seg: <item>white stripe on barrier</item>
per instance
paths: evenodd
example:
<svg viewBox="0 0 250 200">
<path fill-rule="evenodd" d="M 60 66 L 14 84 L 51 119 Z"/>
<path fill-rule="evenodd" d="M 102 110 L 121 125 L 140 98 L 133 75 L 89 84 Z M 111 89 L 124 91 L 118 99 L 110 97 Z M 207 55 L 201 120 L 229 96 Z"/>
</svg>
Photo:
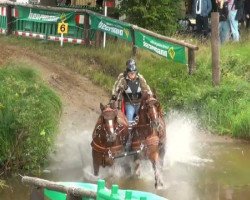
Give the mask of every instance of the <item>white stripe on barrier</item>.
<svg viewBox="0 0 250 200">
<path fill-rule="evenodd" d="M 20 36 L 29 37 L 43 39 L 45 39 L 45 35 L 33 33 L 18 31 L 14 31 L 13 34 Z M 85 44 L 85 40 L 83 39 L 68 38 L 64 38 L 63 41 L 66 42 L 80 44 Z M 60 41 L 60 37 L 54 36 L 48 36 L 48 40 L 55 41 Z"/>
<path fill-rule="evenodd" d="M 0 33 L 3 34 L 7 33 L 6 32 L 6 30 L 4 29 L 0 29 Z"/>
<path fill-rule="evenodd" d="M 80 15 L 79 18 L 79 24 L 84 24 L 84 15 Z"/>
<path fill-rule="evenodd" d="M 67 38 L 64 38 L 63 40 L 64 42 L 73 43 L 81 44 L 85 44 L 85 41 L 82 39 Z M 60 41 L 61 38 L 59 37 L 53 36 L 49 36 L 48 39 L 54 41 Z"/>
<path fill-rule="evenodd" d="M 56 37 L 54 36 L 49 36 L 48 39 L 53 40 L 55 40 Z"/>
<path fill-rule="evenodd" d="M 30 37 L 44 39 L 45 37 L 45 35 L 33 33 L 35 34 L 32 33 L 19 31 L 14 31 L 14 34 L 20 36 Z"/>
<path fill-rule="evenodd" d="M 80 44 L 84 41 L 80 39 L 76 39 L 76 43 L 79 44 Z"/>
<path fill-rule="evenodd" d="M 12 8 L 11 11 L 11 16 L 17 18 L 18 17 L 17 14 L 17 9 L 16 8 Z"/>
<path fill-rule="evenodd" d="M 2 16 L 6 16 L 6 7 L 2 7 Z"/>
</svg>

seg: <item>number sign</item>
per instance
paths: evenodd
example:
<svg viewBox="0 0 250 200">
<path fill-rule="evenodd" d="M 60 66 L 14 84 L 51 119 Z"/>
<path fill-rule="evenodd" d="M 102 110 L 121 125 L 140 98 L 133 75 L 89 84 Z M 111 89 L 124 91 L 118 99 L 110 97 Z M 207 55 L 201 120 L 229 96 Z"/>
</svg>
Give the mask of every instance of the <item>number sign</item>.
<svg viewBox="0 0 250 200">
<path fill-rule="evenodd" d="M 68 23 L 67 23 L 61 22 L 63 23 L 58 23 L 58 33 L 60 34 L 64 34 L 68 33 Z"/>
</svg>

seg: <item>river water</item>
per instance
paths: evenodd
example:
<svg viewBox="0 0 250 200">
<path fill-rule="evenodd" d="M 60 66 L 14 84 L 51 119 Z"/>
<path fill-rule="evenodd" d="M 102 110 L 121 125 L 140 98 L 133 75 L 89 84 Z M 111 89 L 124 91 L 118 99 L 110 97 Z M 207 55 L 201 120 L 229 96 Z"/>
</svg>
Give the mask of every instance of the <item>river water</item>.
<svg viewBox="0 0 250 200">
<path fill-rule="evenodd" d="M 233 140 L 229 138 L 211 135 L 199 129 L 194 119 L 188 118 L 178 114 L 173 114 L 170 118 L 166 119 L 168 124 L 167 129 L 168 136 L 167 151 L 165 158 L 163 177 L 165 185 L 163 189 L 158 190 L 154 189 L 154 179 L 152 167 L 148 161 L 143 161 L 142 174 L 140 178 L 132 176 L 127 176 L 119 162 L 124 162 L 124 159 L 118 160 L 116 165 L 112 168 L 101 169 L 100 173 L 102 178 L 106 180 L 106 186 L 109 187 L 113 184 L 118 184 L 120 188 L 125 189 L 141 190 L 155 193 L 170 200 L 250 200 L 250 144 L 243 141 Z M 70 136 L 64 136 L 63 140 L 68 142 L 67 146 L 63 145 L 62 149 L 57 152 L 56 157 L 52 156 L 50 164 L 45 170 L 41 177 L 53 181 L 79 181 L 95 183 L 95 179 L 92 174 L 91 163 L 91 153 L 90 145 L 91 137 L 89 131 L 85 130 L 79 134 L 79 138 Z M 10 187 L 0 191 L 0 200 L 25 200 L 29 199 L 29 187 L 21 184 L 21 176 L 6 180 Z"/>
</svg>

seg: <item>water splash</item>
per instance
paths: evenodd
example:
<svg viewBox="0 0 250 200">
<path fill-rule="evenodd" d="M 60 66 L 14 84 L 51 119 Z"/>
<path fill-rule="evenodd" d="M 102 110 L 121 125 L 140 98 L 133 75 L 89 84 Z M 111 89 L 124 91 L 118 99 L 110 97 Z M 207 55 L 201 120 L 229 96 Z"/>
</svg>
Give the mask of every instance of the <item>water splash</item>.
<svg viewBox="0 0 250 200">
<path fill-rule="evenodd" d="M 212 160 L 205 158 L 200 158 L 199 153 L 199 149 L 197 149 L 198 135 L 200 130 L 199 129 L 197 122 L 194 117 L 186 114 L 180 113 L 176 111 L 171 111 L 166 120 L 167 128 L 167 142 L 166 146 L 167 152 L 165 158 L 165 167 L 167 163 L 167 165 L 171 166 L 178 162 L 179 163 L 185 163 L 193 165 L 199 165 L 205 162 L 212 162 Z"/>
</svg>

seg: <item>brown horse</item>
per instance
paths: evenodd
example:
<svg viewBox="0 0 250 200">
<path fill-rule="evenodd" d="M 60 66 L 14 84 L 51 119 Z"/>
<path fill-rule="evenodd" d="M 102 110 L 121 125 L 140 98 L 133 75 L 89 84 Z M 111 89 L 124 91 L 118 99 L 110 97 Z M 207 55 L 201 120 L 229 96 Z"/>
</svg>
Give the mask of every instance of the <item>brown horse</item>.
<svg viewBox="0 0 250 200">
<path fill-rule="evenodd" d="M 135 171 L 137 175 L 140 175 L 139 166 L 140 168 L 140 159 L 149 159 L 151 162 L 154 170 L 155 178 L 155 187 L 157 188 L 163 186 L 163 182 L 161 178 L 161 173 L 165 152 L 166 134 L 166 130 L 165 123 L 162 110 L 159 102 L 153 97 L 147 94 L 143 94 L 139 111 L 138 116 L 138 121 L 137 125 L 133 128 L 132 147 L 133 151 L 141 149 L 141 153 L 137 156 L 135 156 L 136 169 Z"/>
<path fill-rule="evenodd" d="M 114 162 L 114 158 L 124 152 L 124 147 L 126 142 L 128 138 L 128 122 L 124 114 L 113 105 L 111 104 L 106 105 L 100 104 L 101 114 L 99 117 L 93 132 L 91 145 L 92 147 L 92 153 L 94 173 L 97 176 L 99 173 L 99 167 L 112 166 Z"/>
</svg>

